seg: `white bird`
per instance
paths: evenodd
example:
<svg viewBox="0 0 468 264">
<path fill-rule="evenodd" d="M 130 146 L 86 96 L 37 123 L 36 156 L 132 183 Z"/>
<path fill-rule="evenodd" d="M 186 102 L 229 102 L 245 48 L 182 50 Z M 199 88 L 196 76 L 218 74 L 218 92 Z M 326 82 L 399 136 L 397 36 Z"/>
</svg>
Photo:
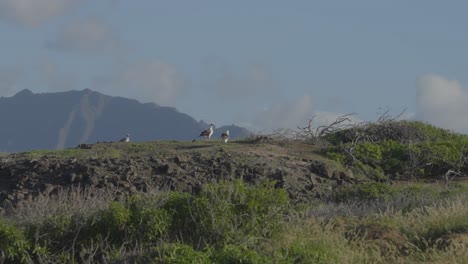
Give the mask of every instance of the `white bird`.
<svg viewBox="0 0 468 264">
<path fill-rule="evenodd" d="M 130 134 L 127 134 L 126 137 L 123 138 L 119 141 L 122 142 L 129 142 L 130 140 Z"/>
<path fill-rule="evenodd" d="M 213 133 L 213 126 L 215 125 L 211 124 L 210 123 L 210 127 L 207 129 L 201 132 L 200 135 L 201 136 L 205 137 L 206 140 L 209 140 Z"/>
<path fill-rule="evenodd" d="M 229 130 L 225 130 L 227 131 L 224 133 L 222 133 L 221 137 L 224 141 L 224 143 L 227 143 L 229 139 Z"/>
</svg>

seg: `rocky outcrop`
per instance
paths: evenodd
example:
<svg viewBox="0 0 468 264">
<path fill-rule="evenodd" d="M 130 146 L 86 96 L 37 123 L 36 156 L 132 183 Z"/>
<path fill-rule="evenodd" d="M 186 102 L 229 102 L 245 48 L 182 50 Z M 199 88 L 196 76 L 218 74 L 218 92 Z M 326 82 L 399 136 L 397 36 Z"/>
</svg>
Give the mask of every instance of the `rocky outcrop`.
<svg viewBox="0 0 468 264">
<path fill-rule="evenodd" d="M 254 154 L 248 154 L 232 152 L 228 153 L 222 148 L 212 150 L 210 155 L 196 151 L 162 156 L 140 156 L 117 158 L 82 158 L 72 157 L 66 158 L 46 155 L 34 158 L 27 154 L 14 154 L 4 157 L 0 162 L 0 206 L 12 205 L 23 199 L 32 199 L 40 193 L 53 195 L 61 189 L 76 187 L 94 187 L 113 192 L 117 195 L 128 195 L 139 192 L 146 192 L 156 189 L 165 189 L 188 192 L 197 192 L 205 184 L 222 180 L 240 179 L 253 184 L 269 179 L 275 181 L 277 186 L 285 188 L 293 200 L 299 202 L 307 201 L 319 196 L 324 196 L 336 186 L 353 180 L 352 173 L 343 171 L 339 171 L 321 161 L 299 160 L 287 156 L 281 157 L 267 157 Z M 92 149 L 94 145 L 79 145 L 83 149 Z"/>
</svg>

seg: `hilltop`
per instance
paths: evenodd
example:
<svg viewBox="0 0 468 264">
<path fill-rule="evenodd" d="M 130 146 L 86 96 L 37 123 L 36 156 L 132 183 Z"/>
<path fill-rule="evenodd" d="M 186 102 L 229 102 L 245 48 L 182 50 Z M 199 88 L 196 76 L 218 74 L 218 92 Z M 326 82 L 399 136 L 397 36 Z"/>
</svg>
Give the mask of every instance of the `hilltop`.
<svg viewBox="0 0 468 264">
<path fill-rule="evenodd" d="M 0 97 L 0 139 L 0 152 L 11 152 L 28 151 L 38 149 L 61 149 L 73 147 L 79 144 L 88 143 L 116 141 L 130 133 L 132 141 L 142 142 L 154 140 L 191 140 L 198 137 L 201 131 L 207 128 L 208 124 L 203 121 L 197 121 L 192 117 L 172 107 L 166 107 L 151 103 L 142 103 L 136 100 L 120 97 L 109 96 L 89 89 L 50 93 L 34 93 L 29 90 L 24 90 L 11 97 Z M 250 132 L 244 128 L 234 125 L 216 124 L 213 136 L 219 138 L 221 133 L 229 129 L 232 139 L 248 136 Z"/>
<path fill-rule="evenodd" d="M 3 157 L 0 166 L 0 202 L 14 202 L 36 196 L 42 192 L 53 194 L 62 189 L 80 186 L 106 189 L 119 194 L 133 194 L 158 189 L 167 189 L 176 191 L 191 192 L 198 190 L 207 183 L 223 180 L 241 179 L 251 183 L 258 183 L 266 179 L 276 180 L 279 187 L 284 187 L 296 201 L 307 201 L 324 194 L 336 184 L 354 180 L 351 172 L 333 161 L 323 158 L 315 153 L 317 148 L 306 143 L 256 142 L 247 140 L 225 143 L 214 141 L 181 142 L 177 141 L 158 141 L 139 143 L 102 143 L 82 145 L 78 148 L 55 151 L 35 151 L 10 155 Z M 329 189 L 324 189 L 324 184 Z"/>
<path fill-rule="evenodd" d="M 327 133 L 300 131 L 253 136 L 224 143 L 220 140 L 202 141 L 161 141 L 82 144 L 77 147 L 61 150 L 41 150 L 0 156 L 0 262 L 9 263 L 199 263 L 425 263 L 465 263 L 468 259 L 468 187 L 463 181 L 467 172 L 466 155 L 468 137 L 419 122 L 393 121 L 362 124 L 336 130 L 327 128 Z"/>
<path fill-rule="evenodd" d="M 8 204 L 35 197 L 41 193 L 53 194 L 61 190 L 77 187 L 90 187 L 103 189 L 121 195 L 127 195 L 159 189 L 196 193 L 207 183 L 239 179 L 254 185 L 267 179 L 275 181 L 278 187 L 284 188 L 295 203 L 309 202 L 317 198 L 328 199 L 337 189 L 363 182 L 388 182 L 400 180 L 433 180 L 449 182 L 455 178 L 462 178 L 467 172 L 468 137 L 418 122 L 401 121 L 382 124 L 372 124 L 335 131 L 319 138 L 307 133 L 302 133 L 303 138 L 295 140 L 277 136 L 254 136 L 224 144 L 220 140 L 202 141 L 152 141 L 146 142 L 82 144 L 75 148 L 54 151 L 42 150 L 5 155 L 0 161 L 0 204 Z"/>
</svg>

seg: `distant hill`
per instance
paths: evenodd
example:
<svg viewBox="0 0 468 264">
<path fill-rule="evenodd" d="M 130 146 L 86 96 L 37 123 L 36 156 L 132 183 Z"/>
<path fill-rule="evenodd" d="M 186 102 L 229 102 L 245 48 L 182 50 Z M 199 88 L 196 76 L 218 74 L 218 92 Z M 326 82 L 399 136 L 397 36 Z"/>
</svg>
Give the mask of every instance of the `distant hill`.
<svg viewBox="0 0 468 264">
<path fill-rule="evenodd" d="M 11 97 L 0 97 L 0 152 L 14 152 L 38 149 L 61 149 L 76 146 L 81 143 L 94 143 L 100 141 L 116 141 L 130 133 L 132 141 L 171 140 L 191 140 L 198 137 L 200 132 L 209 126 L 203 121 L 198 122 L 189 115 L 178 112 L 175 108 L 159 106 L 153 103 L 141 103 L 136 100 L 110 96 L 86 89 L 87 90 L 36 94 L 28 90 L 24 90 Z M 251 133 L 247 130 L 233 125 L 216 128 L 213 138 L 220 137 L 221 132 L 230 129 L 231 138 L 245 137 Z"/>
</svg>

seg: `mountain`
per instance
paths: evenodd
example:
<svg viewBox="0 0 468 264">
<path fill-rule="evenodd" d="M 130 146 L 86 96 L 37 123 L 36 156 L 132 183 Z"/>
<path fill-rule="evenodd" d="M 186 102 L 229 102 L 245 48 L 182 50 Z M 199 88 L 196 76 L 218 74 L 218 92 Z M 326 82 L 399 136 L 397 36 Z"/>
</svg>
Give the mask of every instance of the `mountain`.
<svg viewBox="0 0 468 264">
<path fill-rule="evenodd" d="M 38 149 L 60 149 L 74 147 L 82 143 L 94 143 L 100 141 L 116 141 L 130 133 L 132 141 L 171 140 L 191 140 L 198 137 L 201 131 L 207 128 L 208 124 L 202 121 L 198 122 L 189 115 L 178 112 L 175 108 L 159 106 L 153 103 L 141 103 L 136 100 L 105 95 L 91 90 L 87 89 L 79 91 L 72 91 L 52 93 L 34 93 L 29 90 L 24 90 L 11 97 L 0 97 L 0 152 L 14 152 Z M 222 132 L 229 128 L 232 138 L 244 137 L 250 134 L 249 130 L 233 125 L 217 128 L 212 138 L 219 138 Z"/>
</svg>

